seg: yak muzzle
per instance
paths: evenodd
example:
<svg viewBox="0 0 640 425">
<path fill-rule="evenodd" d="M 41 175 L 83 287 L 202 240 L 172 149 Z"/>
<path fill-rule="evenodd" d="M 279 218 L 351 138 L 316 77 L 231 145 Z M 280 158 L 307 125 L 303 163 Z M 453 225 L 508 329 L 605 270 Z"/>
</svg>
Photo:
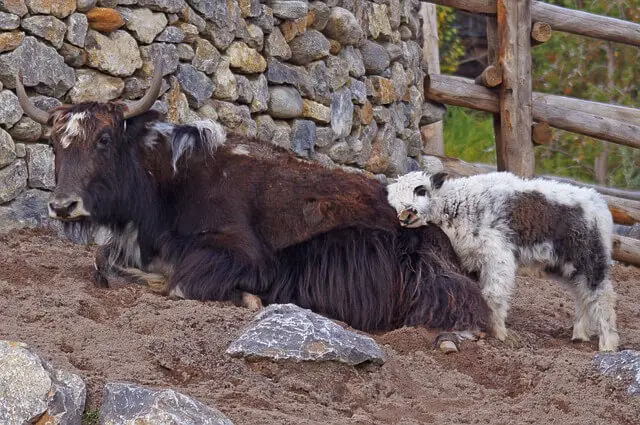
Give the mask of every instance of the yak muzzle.
<svg viewBox="0 0 640 425">
<path fill-rule="evenodd" d="M 85 208 L 82 199 L 78 197 L 54 197 L 48 204 L 49 218 L 66 221 L 81 219 L 90 216 L 89 212 Z"/>
<path fill-rule="evenodd" d="M 413 208 L 406 208 L 399 213 L 398 216 L 401 226 L 406 227 L 418 227 L 421 221 L 418 215 L 418 211 Z"/>
</svg>

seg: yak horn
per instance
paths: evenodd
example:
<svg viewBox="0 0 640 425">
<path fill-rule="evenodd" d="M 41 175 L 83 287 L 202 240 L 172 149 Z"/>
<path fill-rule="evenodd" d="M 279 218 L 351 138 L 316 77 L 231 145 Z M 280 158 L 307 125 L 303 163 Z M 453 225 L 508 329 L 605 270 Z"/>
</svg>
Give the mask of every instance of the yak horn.
<svg viewBox="0 0 640 425">
<path fill-rule="evenodd" d="M 163 78 L 162 61 L 158 57 L 154 62 L 154 73 L 152 82 L 150 87 L 144 96 L 136 102 L 129 106 L 123 117 L 127 119 L 134 117 L 148 111 L 153 105 L 155 101 L 156 101 L 162 85 Z"/>
<path fill-rule="evenodd" d="M 19 70 L 16 76 L 16 91 L 19 102 L 20 105 L 26 115 L 33 120 L 43 125 L 47 124 L 49 116 L 48 112 L 38 108 L 32 102 L 27 95 L 24 87 L 22 83 L 22 71 Z"/>
</svg>

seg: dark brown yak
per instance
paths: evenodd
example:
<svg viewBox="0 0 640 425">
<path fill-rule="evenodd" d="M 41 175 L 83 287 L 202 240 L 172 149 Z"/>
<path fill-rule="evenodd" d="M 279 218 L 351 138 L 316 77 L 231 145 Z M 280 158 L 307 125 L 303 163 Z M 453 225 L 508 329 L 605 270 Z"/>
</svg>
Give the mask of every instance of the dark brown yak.
<svg viewBox="0 0 640 425">
<path fill-rule="evenodd" d="M 36 121 L 51 126 L 51 142 L 55 152 L 56 188 L 49 205 L 50 217 L 64 221 L 66 227 L 86 232 L 97 227 L 107 228 L 113 237 L 97 256 L 97 267 L 102 275 L 113 269 L 133 268 L 167 277 L 162 293 L 190 299 L 240 302 L 243 292 L 257 295 L 263 303 L 293 303 L 365 331 L 383 331 L 405 326 L 421 325 L 442 330 L 487 330 L 488 309 L 475 283 L 462 273 L 449 240 L 440 229 L 432 226 L 410 230 L 400 228 L 394 209 L 388 204 L 385 185 L 359 174 L 331 170 L 316 163 L 301 160 L 287 150 L 251 138 L 225 134 L 221 126 L 208 120 L 181 126 L 163 122 L 158 113 L 150 109 L 157 96 L 162 80 L 160 64 L 156 64 L 152 85 L 144 97 L 128 108 L 123 104 L 90 102 L 61 106 L 48 113 L 33 106 L 17 76 L 17 95 L 26 114 Z"/>
</svg>

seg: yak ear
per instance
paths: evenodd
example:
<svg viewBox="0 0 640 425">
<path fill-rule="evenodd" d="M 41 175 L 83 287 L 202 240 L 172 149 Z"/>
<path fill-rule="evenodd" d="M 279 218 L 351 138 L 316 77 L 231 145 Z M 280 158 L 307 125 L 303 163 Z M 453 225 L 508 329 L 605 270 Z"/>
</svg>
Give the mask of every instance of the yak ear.
<svg viewBox="0 0 640 425">
<path fill-rule="evenodd" d="M 449 174 L 445 172 L 439 172 L 435 174 L 434 174 L 430 177 L 431 183 L 434 189 L 439 189 L 443 186 L 444 181 L 450 178 Z"/>
</svg>

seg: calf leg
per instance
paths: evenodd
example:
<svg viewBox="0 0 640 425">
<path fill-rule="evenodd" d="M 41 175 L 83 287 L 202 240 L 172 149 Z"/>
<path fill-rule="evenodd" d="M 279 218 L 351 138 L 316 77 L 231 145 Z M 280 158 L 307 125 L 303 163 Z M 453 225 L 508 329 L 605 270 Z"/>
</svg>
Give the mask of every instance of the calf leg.
<svg viewBox="0 0 640 425">
<path fill-rule="evenodd" d="M 508 336 L 508 332 L 506 326 L 506 318 L 508 313 L 510 301 L 515 287 L 515 278 L 517 269 L 517 265 L 515 257 L 512 252 L 506 251 L 497 251 L 485 256 L 480 273 L 480 281 L 483 295 L 492 312 L 493 336 L 502 341 L 506 340 Z"/>
</svg>

